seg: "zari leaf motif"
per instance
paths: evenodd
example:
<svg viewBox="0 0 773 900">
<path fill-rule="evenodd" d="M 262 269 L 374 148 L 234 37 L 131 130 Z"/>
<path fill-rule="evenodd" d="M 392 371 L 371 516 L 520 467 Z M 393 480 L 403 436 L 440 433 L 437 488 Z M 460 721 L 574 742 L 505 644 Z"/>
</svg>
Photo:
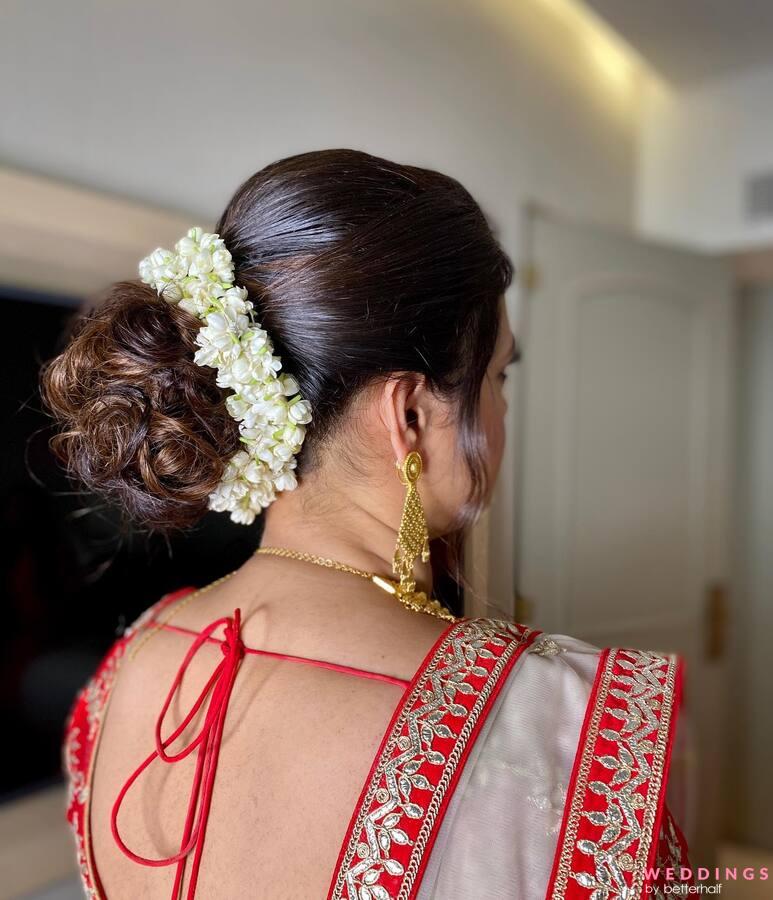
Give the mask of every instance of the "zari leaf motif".
<svg viewBox="0 0 773 900">
<path fill-rule="evenodd" d="M 581 887 L 591 891 L 587 900 L 632 900 L 640 895 L 633 887 L 632 871 L 636 865 L 639 873 L 647 861 L 640 851 L 644 840 L 645 851 L 652 836 L 646 832 L 651 827 L 658 794 L 651 789 L 655 775 L 659 779 L 663 764 L 663 737 L 669 722 L 655 715 L 664 700 L 672 701 L 673 687 L 669 679 L 673 674 L 673 658 L 647 651 L 618 650 L 609 658 L 610 674 L 608 689 L 600 692 L 598 703 L 605 704 L 599 712 L 609 714 L 621 723 L 619 728 L 607 727 L 599 730 L 596 739 L 592 735 L 587 739 L 594 742 L 599 736 L 614 747 L 594 754 L 591 759 L 612 774 L 608 781 L 594 780 L 587 783 L 586 790 L 605 800 L 604 808 L 583 809 L 581 816 L 603 830 L 596 840 L 582 838 L 574 842 L 580 853 L 591 858 L 594 871 L 578 868 L 579 859 L 567 874 Z M 623 701 L 623 707 L 610 705 L 609 697 Z M 563 896 L 563 887 L 555 896 Z"/>
<path fill-rule="evenodd" d="M 353 832 L 353 859 L 345 858 L 331 897 L 352 900 L 392 900 L 406 896 L 415 873 L 415 861 L 422 851 L 422 835 L 434 819 L 443 792 L 439 786 L 457 763 L 459 749 L 467 738 L 477 702 L 487 696 L 483 688 L 475 686 L 467 680 L 484 678 L 489 686 L 495 682 L 497 666 L 527 639 L 530 630 L 508 621 L 482 618 L 459 622 L 450 633 L 447 646 L 438 653 L 417 682 L 415 696 L 406 703 L 402 720 L 398 719 L 370 784 L 374 803 L 367 799 L 362 804 L 363 813 Z M 412 848 L 408 869 L 397 859 L 395 846 Z M 411 820 L 423 820 L 415 842 L 402 825 Z M 383 876 L 404 876 L 400 889 L 393 895 L 393 885 Z M 455 742 L 452 750 L 443 752 L 435 745 L 438 739 Z M 458 695 L 473 696 L 472 706 L 459 702 Z M 494 668 L 481 665 L 481 660 L 495 660 Z M 505 648 L 502 654 L 492 652 L 492 648 Z M 414 823 L 409 833 L 416 834 Z"/>
</svg>

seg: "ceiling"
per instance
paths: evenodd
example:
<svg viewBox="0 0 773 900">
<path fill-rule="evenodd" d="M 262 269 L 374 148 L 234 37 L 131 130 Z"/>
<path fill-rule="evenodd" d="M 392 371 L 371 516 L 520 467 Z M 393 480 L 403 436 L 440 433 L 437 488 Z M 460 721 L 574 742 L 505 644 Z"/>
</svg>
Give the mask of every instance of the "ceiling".
<svg viewBox="0 0 773 900">
<path fill-rule="evenodd" d="M 769 0 L 583 0 L 616 31 L 667 81 L 678 87 L 687 87 L 738 70 L 773 64 L 773 2 Z"/>
</svg>

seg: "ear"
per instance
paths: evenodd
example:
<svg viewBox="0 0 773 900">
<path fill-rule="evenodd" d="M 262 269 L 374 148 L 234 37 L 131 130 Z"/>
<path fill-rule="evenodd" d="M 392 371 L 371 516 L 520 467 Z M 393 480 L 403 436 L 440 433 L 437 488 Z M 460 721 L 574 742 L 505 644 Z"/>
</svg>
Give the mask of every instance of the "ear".
<svg viewBox="0 0 773 900">
<path fill-rule="evenodd" d="M 409 452 L 418 448 L 426 431 L 431 414 L 431 395 L 423 375 L 408 374 L 393 376 L 384 381 L 379 400 L 379 411 L 381 420 L 389 435 L 396 461 L 401 464 Z"/>
</svg>

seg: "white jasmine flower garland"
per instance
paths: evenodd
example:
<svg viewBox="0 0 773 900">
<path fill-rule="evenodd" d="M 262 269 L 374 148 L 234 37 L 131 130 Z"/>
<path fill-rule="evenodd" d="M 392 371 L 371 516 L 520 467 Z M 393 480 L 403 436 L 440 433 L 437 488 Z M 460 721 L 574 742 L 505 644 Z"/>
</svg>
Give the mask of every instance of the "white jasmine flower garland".
<svg viewBox="0 0 773 900">
<path fill-rule="evenodd" d="M 274 355 L 270 337 L 255 319 L 255 312 L 245 289 L 235 285 L 232 258 L 219 235 L 194 227 L 175 246 L 175 252 L 159 248 L 140 262 L 139 273 L 142 281 L 151 285 L 169 302 L 178 304 L 204 322 L 195 339 L 199 347 L 194 356 L 196 364 L 217 368 L 216 383 L 233 391 L 226 401 L 228 411 L 239 424 L 240 439 L 244 447 L 229 460 L 220 483 L 209 497 L 209 509 L 227 511 L 234 522 L 250 525 L 260 511 L 275 500 L 276 491 L 293 490 L 297 484 L 295 473 L 296 458 L 305 437 L 305 425 L 311 421 L 311 405 L 299 395 L 299 385 L 291 375 L 280 374 L 281 360 Z"/>
</svg>

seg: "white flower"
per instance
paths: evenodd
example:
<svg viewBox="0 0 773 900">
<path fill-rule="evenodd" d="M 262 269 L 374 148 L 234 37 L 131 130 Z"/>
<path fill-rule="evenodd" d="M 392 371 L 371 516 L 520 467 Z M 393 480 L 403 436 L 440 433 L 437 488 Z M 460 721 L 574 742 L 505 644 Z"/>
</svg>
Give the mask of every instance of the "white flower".
<svg viewBox="0 0 773 900">
<path fill-rule="evenodd" d="M 284 427 L 282 439 L 288 446 L 295 448 L 300 448 L 305 436 L 305 429 L 303 426 L 295 425 L 288 425 Z M 297 453 L 297 449 L 293 451 Z"/>
<path fill-rule="evenodd" d="M 276 491 L 293 490 L 297 485 L 295 458 L 305 438 L 305 427 L 312 419 L 310 404 L 300 396 L 298 382 L 289 373 L 281 374 L 281 359 L 274 355 L 272 343 L 266 331 L 253 318 L 254 312 L 245 289 L 234 284 L 233 258 L 219 235 L 194 226 L 175 244 L 175 252 L 159 247 L 139 263 L 141 281 L 152 285 L 169 303 L 176 303 L 203 322 L 195 338 L 198 349 L 194 355 L 195 364 L 217 368 L 216 385 L 234 391 L 226 400 L 227 411 L 238 422 L 242 448 L 226 464 L 221 480 L 208 499 L 211 510 L 229 512 L 234 523 L 251 524 L 258 513 L 275 499 Z"/>
<path fill-rule="evenodd" d="M 293 456 L 292 449 L 283 443 L 277 443 L 273 451 L 275 460 L 285 463 L 289 461 Z"/>
<path fill-rule="evenodd" d="M 256 359 L 273 352 L 273 348 L 270 344 L 267 333 L 263 329 L 258 326 L 253 325 L 249 330 L 242 335 L 241 342 L 244 352 L 252 358 Z"/>
<path fill-rule="evenodd" d="M 238 287 L 232 287 L 227 289 L 220 300 L 224 313 L 230 318 L 235 320 L 237 317 L 246 316 L 250 307 L 247 300 L 247 293 L 246 289 Z"/>
<path fill-rule="evenodd" d="M 297 480 L 293 471 L 286 471 L 278 476 L 275 481 L 276 488 L 281 491 L 288 490 L 293 490 L 297 485 Z"/>
<path fill-rule="evenodd" d="M 256 511 L 254 508 L 251 497 L 247 496 L 243 500 L 238 502 L 231 510 L 231 519 L 238 524 L 251 525 L 254 521 L 256 517 Z M 219 510 L 220 511 L 227 511 L 227 509 Z"/>
<path fill-rule="evenodd" d="M 200 277 L 207 274 L 212 271 L 213 267 L 212 255 L 207 252 L 199 252 L 194 255 L 190 263 L 188 275 L 192 276 L 196 276 Z"/>
<path fill-rule="evenodd" d="M 293 396 L 299 392 L 299 387 L 295 378 L 290 375 L 285 374 L 280 376 L 278 380 L 281 386 L 283 393 L 287 396 Z"/>
<path fill-rule="evenodd" d="M 295 402 L 291 402 L 288 407 L 288 415 L 292 422 L 299 424 L 306 424 L 311 422 L 311 407 L 307 400 L 299 399 Z"/>
<path fill-rule="evenodd" d="M 221 282 L 230 283 L 233 279 L 234 272 L 233 267 L 231 254 L 225 248 L 214 250 L 212 257 L 213 269 Z"/>
</svg>

